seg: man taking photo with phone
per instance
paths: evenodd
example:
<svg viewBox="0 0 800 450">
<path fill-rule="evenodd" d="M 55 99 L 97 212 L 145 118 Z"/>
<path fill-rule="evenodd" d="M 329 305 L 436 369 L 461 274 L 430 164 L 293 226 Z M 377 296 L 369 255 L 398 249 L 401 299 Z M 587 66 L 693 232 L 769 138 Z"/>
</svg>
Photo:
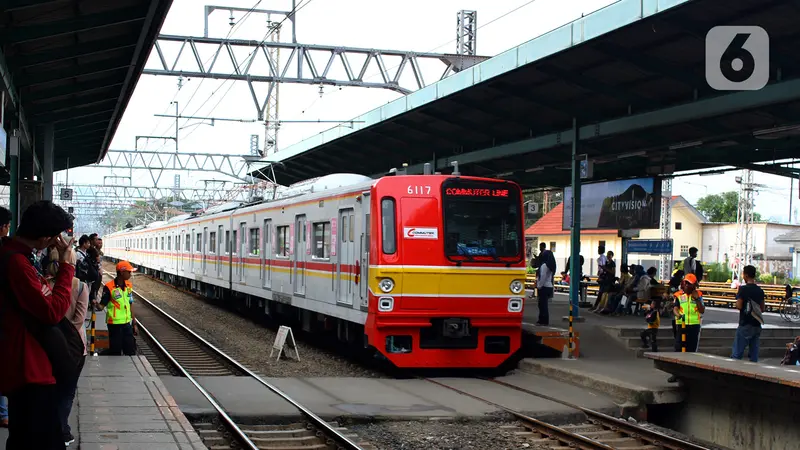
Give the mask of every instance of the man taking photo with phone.
<svg viewBox="0 0 800 450">
<path fill-rule="evenodd" d="M 4 365 L 0 373 L 0 391 L 8 396 L 10 423 L 6 448 L 10 450 L 25 449 L 65 449 L 58 409 L 59 398 L 54 373 L 55 366 L 42 339 L 42 331 L 51 329 L 63 319 L 71 301 L 71 289 L 76 259 L 70 240 L 65 240 L 62 234 L 72 227 L 72 219 L 63 209 L 49 201 L 39 201 L 29 206 L 23 214 L 16 235 L 0 248 L 0 308 L 4 312 L 0 317 L 0 359 Z M 58 269 L 52 289 L 33 265 L 33 251 L 47 248 L 54 244 L 58 252 Z"/>
</svg>

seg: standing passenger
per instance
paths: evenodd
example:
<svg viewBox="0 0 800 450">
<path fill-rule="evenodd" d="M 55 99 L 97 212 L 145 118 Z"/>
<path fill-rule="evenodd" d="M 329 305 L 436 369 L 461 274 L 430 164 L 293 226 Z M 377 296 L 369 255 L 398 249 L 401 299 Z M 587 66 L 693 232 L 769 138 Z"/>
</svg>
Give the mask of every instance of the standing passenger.
<svg viewBox="0 0 800 450">
<path fill-rule="evenodd" d="M 135 270 L 129 262 L 123 261 L 116 265 L 117 277 L 104 285 L 101 302 L 101 306 L 106 308 L 107 323 L 109 336 L 109 349 L 107 354 L 116 355 L 123 353 L 131 356 L 136 354 L 134 337 L 137 332 L 133 307 L 132 284 L 129 280 Z"/>
<path fill-rule="evenodd" d="M 546 249 L 546 243 L 540 243 L 540 253 L 538 259 L 539 266 L 537 276 L 537 281 L 539 318 L 536 324 L 542 326 L 549 326 L 549 301 L 553 298 L 554 288 L 553 283 L 556 266 L 555 258 L 552 251 Z"/>
<path fill-rule="evenodd" d="M 50 327 L 62 320 L 70 304 L 70 294 L 76 256 L 69 242 L 61 238 L 61 233 L 72 227 L 72 218 L 61 208 L 49 201 L 39 201 L 29 206 L 24 213 L 16 235 L 2 246 L 0 276 L 5 277 L 0 284 L 0 308 L 4 312 L 0 317 L 0 360 L 4 364 L 0 373 L 0 390 L 8 396 L 9 415 L 15 420 L 10 421 L 6 450 L 32 449 L 48 450 L 65 448 L 58 411 L 58 393 L 50 359 L 33 331 L 29 330 L 28 325 Z M 32 263 L 33 250 L 46 248 L 55 242 L 58 249 L 59 267 L 52 290 Z"/>
<path fill-rule="evenodd" d="M 65 316 L 77 330 L 83 342 L 84 349 L 83 356 L 80 361 L 77 373 L 73 380 L 60 385 L 59 412 L 64 442 L 67 447 L 75 441 L 69 425 L 69 417 L 71 412 L 80 375 L 85 362 L 86 352 L 86 338 L 84 325 L 89 299 L 89 288 L 85 283 L 77 278 L 72 278 L 71 303 Z"/>
<path fill-rule="evenodd" d="M 0 239 L 7 240 L 10 232 L 11 212 L 6 208 L 0 206 Z M 7 428 L 8 426 L 8 402 L 6 396 L 0 396 L 0 427 Z"/>
<path fill-rule="evenodd" d="M 745 284 L 740 287 L 736 297 L 737 301 L 736 306 L 740 310 L 739 323 L 734 340 L 731 358 L 741 360 L 746 347 L 749 346 L 749 356 L 751 362 L 758 362 L 759 342 L 763 321 L 762 311 L 765 307 L 765 293 L 755 282 L 756 269 L 751 264 L 743 268 L 742 274 Z"/>
</svg>

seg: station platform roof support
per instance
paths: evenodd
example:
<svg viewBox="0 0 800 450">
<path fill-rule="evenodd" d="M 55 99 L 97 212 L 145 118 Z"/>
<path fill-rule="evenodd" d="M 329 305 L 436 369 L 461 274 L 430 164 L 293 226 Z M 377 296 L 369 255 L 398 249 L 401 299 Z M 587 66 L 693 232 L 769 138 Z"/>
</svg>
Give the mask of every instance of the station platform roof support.
<svg viewBox="0 0 800 450">
<path fill-rule="evenodd" d="M 76 0 L 10 0 L 2 2 L 0 12 L 0 89 L 3 93 L 2 124 L 8 135 L 19 137 L 10 139 L 10 153 L 14 153 L 18 141 L 19 152 L 16 161 L 10 156 L 11 168 L 17 163 L 18 176 L 9 178 L 7 171 L 0 170 L 0 183 L 12 182 L 12 200 L 14 195 L 14 179 L 31 179 L 36 175 L 44 184 L 41 196 L 48 199 L 52 194 L 52 171 L 99 162 L 104 157 L 136 85 L 150 51 L 171 4 L 171 0 L 80 1 Z"/>
<path fill-rule="evenodd" d="M 435 163 L 435 169 L 447 173 L 452 161 L 458 161 L 462 174 L 495 177 L 516 181 L 525 188 L 560 187 L 570 184 L 573 118 L 579 125 L 579 152 L 594 161 L 594 180 L 601 180 L 730 166 L 742 167 L 795 156 L 800 126 L 800 67 L 792 51 L 800 42 L 800 8 L 791 2 L 768 0 L 622 0 L 505 52 L 493 58 L 358 117 L 355 123 L 338 126 L 269 156 L 270 161 L 283 163 L 275 169 L 278 183 L 286 184 L 333 172 L 353 172 L 377 176 L 408 162 L 410 173 L 421 173 L 424 162 Z M 770 34 L 769 85 L 757 91 L 718 91 L 711 88 L 705 77 L 705 38 L 711 27 L 731 24 L 760 26 Z M 759 169 L 789 175 L 787 168 L 777 166 Z"/>
</svg>

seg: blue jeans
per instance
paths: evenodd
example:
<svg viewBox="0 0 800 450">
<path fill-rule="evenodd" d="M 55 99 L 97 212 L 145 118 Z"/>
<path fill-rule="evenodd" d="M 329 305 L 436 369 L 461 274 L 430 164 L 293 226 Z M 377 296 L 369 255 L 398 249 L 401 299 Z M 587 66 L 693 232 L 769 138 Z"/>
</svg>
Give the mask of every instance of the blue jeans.
<svg viewBox="0 0 800 450">
<path fill-rule="evenodd" d="M 0 396 L 0 419 L 8 419 L 8 401 L 6 397 L 4 396 Z"/>
<path fill-rule="evenodd" d="M 745 347 L 749 346 L 749 351 L 750 361 L 754 362 L 758 362 L 759 344 L 759 340 L 762 328 L 751 325 L 739 325 L 736 331 L 731 359 L 741 360 L 744 353 Z"/>
<path fill-rule="evenodd" d="M 80 375 L 85 362 L 85 355 L 79 365 L 79 374 L 72 382 L 63 384 L 58 387 L 59 396 L 58 401 L 58 412 L 61 423 L 62 432 L 65 436 L 71 434 L 71 428 L 69 425 L 69 418 L 72 409 Z"/>
</svg>

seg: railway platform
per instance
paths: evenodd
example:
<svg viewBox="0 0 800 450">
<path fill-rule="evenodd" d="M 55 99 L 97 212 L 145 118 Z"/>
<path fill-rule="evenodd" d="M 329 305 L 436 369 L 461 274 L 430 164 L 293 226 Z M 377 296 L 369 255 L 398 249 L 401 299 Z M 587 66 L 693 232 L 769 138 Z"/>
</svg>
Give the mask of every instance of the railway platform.
<svg viewBox="0 0 800 450">
<path fill-rule="evenodd" d="M 77 440 L 68 448 L 79 448 L 83 450 L 199 450 L 207 448 L 144 356 L 103 356 L 93 357 L 89 355 L 87 359 L 79 382 L 78 389 L 70 420 L 72 432 Z M 0 428 L 0 442 L 5 443 L 8 430 Z"/>
<path fill-rule="evenodd" d="M 680 413 L 673 416 L 673 429 L 731 449 L 769 449 L 780 450 L 797 448 L 800 434 L 796 421 L 796 410 L 800 401 L 800 370 L 768 363 L 756 363 L 700 353 L 669 352 L 665 353 L 647 353 L 646 357 L 653 360 L 656 368 L 678 376 L 687 395 Z"/>
<path fill-rule="evenodd" d="M 557 379 L 581 388 L 608 396 L 625 407 L 626 411 L 639 420 L 645 420 L 654 409 L 674 406 L 686 401 L 687 391 L 682 385 L 667 382 L 669 374 L 656 367 L 644 356 L 649 350 L 643 349 L 639 335 L 646 325 L 642 316 L 611 317 L 593 314 L 584 309 L 581 313 L 587 321 L 575 325 L 575 331 L 581 335 L 581 351 L 579 357 L 573 360 L 559 358 L 528 358 L 521 361 L 519 366 L 520 370 L 546 377 Z M 721 356 L 730 356 L 739 311 L 726 308 L 708 308 L 704 317 L 704 327 L 700 343 L 700 351 Z M 760 358 L 765 361 L 777 363 L 785 350 L 785 344 L 800 334 L 800 328 L 790 326 L 775 313 L 765 313 L 765 321 Z M 664 320 L 659 331 L 659 351 L 673 351 L 673 337 L 670 323 Z M 557 293 L 550 307 L 551 317 L 557 317 L 568 312 L 567 296 Z M 526 330 L 543 329 L 534 325 L 538 312 L 534 300 L 525 304 L 525 315 L 524 319 Z"/>
</svg>

